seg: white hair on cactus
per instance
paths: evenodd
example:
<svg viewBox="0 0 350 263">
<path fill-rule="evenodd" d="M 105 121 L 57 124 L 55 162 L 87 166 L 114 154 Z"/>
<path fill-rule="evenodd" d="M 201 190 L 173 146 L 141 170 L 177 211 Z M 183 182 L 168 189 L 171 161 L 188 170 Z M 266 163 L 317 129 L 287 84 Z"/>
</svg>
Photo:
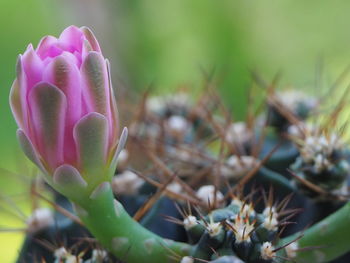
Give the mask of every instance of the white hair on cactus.
<svg viewBox="0 0 350 263">
<path fill-rule="evenodd" d="M 170 183 L 166 188 L 166 189 L 178 194 L 181 194 L 183 190 L 182 186 L 178 183 L 176 182 L 172 182 L 174 183 Z"/>
<path fill-rule="evenodd" d="M 190 215 L 186 217 L 183 221 L 184 226 L 186 230 L 188 230 L 195 226 L 199 224 L 196 217 L 192 215 Z"/>
<path fill-rule="evenodd" d="M 57 249 L 54 252 L 54 256 L 58 259 L 65 258 L 67 254 L 68 255 L 69 254 L 65 248 L 63 247 L 61 247 Z"/>
<path fill-rule="evenodd" d="M 124 149 L 119 153 L 118 160 L 118 166 L 125 166 L 126 162 L 127 162 L 129 157 L 129 153 L 128 150 Z"/>
<path fill-rule="evenodd" d="M 72 255 L 68 255 L 68 256 L 65 260 L 64 262 L 67 263 L 81 263 L 83 262 L 81 258 L 79 258 L 76 256 Z"/>
<path fill-rule="evenodd" d="M 134 135 L 135 136 L 144 136 L 155 140 L 159 137 L 161 133 L 161 129 L 159 125 L 154 123 L 139 122 L 135 122 L 131 124 L 129 130 L 130 134 Z"/>
<path fill-rule="evenodd" d="M 278 214 L 275 207 L 273 207 L 269 206 L 265 208 L 263 212 L 264 218 L 263 222 L 262 224 L 265 229 L 272 231 L 276 231 L 278 228 Z"/>
<path fill-rule="evenodd" d="M 224 177 L 229 178 L 233 178 L 237 179 L 241 177 L 246 174 L 256 166 L 259 162 L 257 159 L 252 156 L 243 156 L 231 155 L 227 160 L 224 165 L 222 165 L 220 172 Z"/>
<path fill-rule="evenodd" d="M 205 203 L 213 204 L 215 199 L 215 193 L 216 195 L 216 202 L 218 203 L 222 201 L 223 201 L 224 198 L 223 194 L 219 191 L 215 191 L 215 187 L 212 185 L 205 185 L 201 187 L 200 187 L 197 192 L 196 195 L 199 199 Z"/>
<path fill-rule="evenodd" d="M 131 171 L 127 170 L 125 170 L 125 171 L 113 177 L 112 182 L 112 186 L 113 192 L 119 195 L 123 194 L 127 195 L 131 195 L 136 193 L 142 185 L 145 182 L 140 177 Z"/>
<path fill-rule="evenodd" d="M 312 109 L 316 107 L 318 102 L 318 101 L 315 97 L 309 96 L 306 94 L 298 90 L 287 90 L 280 92 L 276 93 L 276 96 L 279 102 L 284 106 L 294 113 L 296 112 L 300 104 L 301 104 L 305 105 L 308 109 Z"/>
<path fill-rule="evenodd" d="M 251 139 L 253 134 L 252 132 L 247 126 L 245 122 L 234 122 L 236 123 L 232 123 L 227 129 L 226 136 L 226 141 L 230 143 L 236 143 L 243 144 L 247 142 Z"/>
<path fill-rule="evenodd" d="M 275 250 L 274 252 L 275 248 L 272 246 L 271 242 L 264 242 L 261 247 L 260 250 L 261 258 L 265 260 L 269 260 L 273 259 L 276 255 Z"/>
<path fill-rule="evenodd" d="M 233 199 L 232 197 L 231 205 L 234 205 L 238 207 L 242 216 L 245 216 L 252 217 L 256 215 L 256 213 L 254 209 L 254 207 L 252 203 L 248 203 L 243 201 L 236 197 L 234 197 Z"/>
<path fill-rule="evenodd" d="M 247 242 L 251 242 L 251 238 L 250 237 L 255 228 L 255 222 L 250 222 L 249 216 L 246 214 L 244 217 L 241 212 L 235 216 L 233 224 L 232 222 L 228 221 L 226 222 L 229 224 L 233 231 L 235 235 L 236 240 L 234 241 L 237 243 Z"/>
<path fill-rule="evenodd" d="M 194 259 L 192 257 L 186 256 L 182 258 L 180 262 L 181 263 L 194 263 Z"/>
<path fill-rule="evenodd" d="M 184 92 L 178 92 L 178 93 L 170 95 L 162 96 L 156 96 L 148 98 L 146 102 L 146 109 L 151 112 L 154 113 L 158 113 L 162 111 L 167 107 L 182 108 L 189 108 L 191 100 L 188 94 Z"/>
<path fill-rule="evenodd" d="M 341 150 L 344 145 L 342 141 L 338 135 L 334 133 L 328 135 L 324 134 L 312 134 L 308 135 L 300 146 L 300 152 L 301 156 L 306 163 L 312 163 L 317 171 L 321 171 L 326 169 L 330 169 L 333 166 L 332 161 L 332 154 L 334 151 Z"/>
<path fill-rule="evenodd" d="M 220 222 L 211 222 L 206 225 L 206 228 L 210 236 L 212 237 L 216 236 L 221 233 L 221 232 L 223 228 Z"/>
<path fill-rule="evenodd" d="M 315 134 L 319 133 L 320 129 L 318 126 L 316 126 L 313 124 L 305 122 L 299 122 L 298 124 L 294 124 L 289 126 L 287 131 L 290 136 L 295 138 L 299 138 L 301 139 L 306 134 Z"/>
<path fill-rule="evenodd" d="M 285 247 L 286 255 L 287 253 L 288 258 L 292 259 L 296 257 L 297 255 L 297 251 L 299 247 L 298 243 L 296 242 L 294 242 Z"/>
<path fill-rule="evenodd" d="M 38 208 L 32 212 L 32 214 L 27 220 L 27 231 L 31 233 L 34 233 L 39 231 L 53 224 L 54 224 L 54 215 L 52 211 L 48 208 Z"/>
<path fill-rule="evenodd" d="M 60 247 L 54 251 L 54 256 L 59 262 L 70 263 L 81 263 L 82 261 L 82 259 L 69 253 L 64 247 Z"/>
<path fill-rule="evenodd" d="M 96 260 L 96 262 L 100 262 L 101 260 L 101 262 L 106 258 L 108 254 L 107 255 L 107 251 L 99 249 L 94 249 L 92 252 L 92 259 L 95 263 Z"/>
<path fill-rule="evenodd" d="M 169 132 L 177 134 L 182 134 L 187 131 L 190 126 L 190 123 L 182 116 L 178 115 L 174 115 L 169 118 L 168 118 L 166 122 L 166 126 L 169 131 Z"/>
<path fill-rule="evenodd" d="M 146 104 L 146 109 L 151 112 L 155 113 L 159 112 L 163 110 L 165 106 L 165 103 L 164 98 L 163 98 L 159 96 L 155 96 L 147 99 Z"/>
</svg>

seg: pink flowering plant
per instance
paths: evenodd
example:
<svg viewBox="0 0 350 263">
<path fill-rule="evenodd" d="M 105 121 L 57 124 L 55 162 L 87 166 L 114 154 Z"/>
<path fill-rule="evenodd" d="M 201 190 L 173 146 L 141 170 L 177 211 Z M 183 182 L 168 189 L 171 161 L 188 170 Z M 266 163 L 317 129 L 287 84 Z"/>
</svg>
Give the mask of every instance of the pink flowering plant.
<svg viewBox="0 0 350 263">
<path fill-rule="evenodd" d="M 18 138 L 25 153 L 41 170 L 51 184 L 58 185 L 68 183 L 67 177 L 91 191 L 100 183 L 109 180 L 112 176 L 111 171 L 115 167 L 118 154 L 117 147 L 117 137 L 119 128 L 116 104 L 110 79 L 108 61 L 104 58 L 98 43 L 91 31 L 87 27 L 79 28 L 72 26 L 64 30 L 58 39 L 52 36 L 47 36 L 42 39 L 36 49 L 30 44 L 24 54 L 19 56 L 17 64 L 17 77 L 13 84 L 10 97 L 11 107 L 19 128 L 18 133 Z M 120 142 L 125 143 L 126 129 Z M 68 189 L 65 185 L 63 191 Z"/>
<path fill-rule="evenodd" d="M 42 39 L 36 49 L 30 44 L 23 55 L 19 56 L 17 64 L 17 76 L 11 89 L 10 102 L 14 117 L 19 127 L 17 134 L 19 142 L 25 154 L 41 171 L 45 179 L 52 187 L 72 200 L 80 217 L 92 233 L 108 248 L 118 256 L 124 255 L 131 245 L 127 262 L 138 262 L 139 255 L 144 254 L 146 247 L 141 243 L 147 241 L 155 243 L 155 249 L 150 253 L 156 262 L 164 262 L 168 253 L 161 238 L 143 228 L 126 213 L 120 203 L 113 200 L 110 182 L 116 168 L 118 155 L 123 148 L 127 138 L 127 128 L 124 129 L 118 143 L 119 126 L 116 102 L 112 86 L 108 60 L 104 58 L 98 42 L 92 32 L 86 27 L 81 28 L 70 26 L 62 32 L 59 38 L 47 36 Z M 176 244 L 170 248 L 178 250 L 183 244 Z"/>
<path fill-rule="evenodd" d="M 109 62 L 104 56 L 94 34 L 86 27 L 69 26 L 58 37 L 45 36 L 35 48 L 30 44 L 17 61 L 17 76 L 11 88 L 10 105 L 18 126 L 17 137 L 23 152 L 37 167 L 48 184 L 71 201 L 80 220 L 101 245 L 120 260 L 131 263 L 146 262 L 158 263 L 173 262 L 189 263 L 210 262 L 217 263 L 236 262 L 243 263 L 329 262 L 350 251 L 350 230 L 348 226 L 350 211 L 348 179 L 350 175 L 350 151 L 339 134 L 331 130 L 342 107 L 343 99 L 323 126 L 309 128 L 305 121 L 311 113 L 318 111 L 318 102 L 293 91 L 281 96 L 269 85 L 266 96 L 267 112 L 256 121 L 249 117 L 249 122 L 228 123 L 230 118 L 215 93 L 211 94 L 211 84 L 197 104 L 191 104 L 187 96 L 181 93 L 161 98 L 149 98 L 145 96 L 136 120 L 130 124 L 130 139 L 142 163 L 146 157 L 154 163 L 155 168 L 148 177 L 131 169 L 117 167 L 118 158 L 126 143 L 128 130 L 120 127 Z M 295 229 L 289 220 L 294 219 L 299 211 L 289 206 L 290 200 L 311 206 L 314 210 L 303 212 L 300 221 L 308 223 L 320 221 L 304 232 L 299 228 Z M 172 232 L 177 226 L 165 227 L 158 220 L 159 214 L 166 214 L 168 220 L 181 226 L 182 231 Z M 185 240 L 186 243 L 166 239 L 147 229 L 152 221 L 162 231 L 161 236 L 175 235 L 174 240 Z M 56 262 L 82 262 L 81 258 L 71 261 L 61 248 L 56 254 Z M 262 188 L 263 196 L 255 197 L 259 191 L 247 183 L 254 175 Z M 126 211 L 128 200 L 135 203 L 138 209 L 133 218 Z M 92 253 L 92 258 L 85 263 L 106 262 Z M 281 232 L 287 227 L 291 234 L 281 239 Z M 279 202 L 274 201 L 272 187 L 276 188 Z M 265 205 L 261 210 L 256 203 L 263 199 Z M 248 188 L 248 197 L 244 197 L 243 186 Z M 225 112 L 220 117 L 216 107 Z M 168 167 L 162 160 L 172 161 Z M 178 201 L 177 207 L 170 199 Z M 263 116 L 266 127 L 261 125 Z M 296 192 L 299 199 L 292 199 Z M 144 197 L 142 205 L 137 202 Z"/>
</svg>

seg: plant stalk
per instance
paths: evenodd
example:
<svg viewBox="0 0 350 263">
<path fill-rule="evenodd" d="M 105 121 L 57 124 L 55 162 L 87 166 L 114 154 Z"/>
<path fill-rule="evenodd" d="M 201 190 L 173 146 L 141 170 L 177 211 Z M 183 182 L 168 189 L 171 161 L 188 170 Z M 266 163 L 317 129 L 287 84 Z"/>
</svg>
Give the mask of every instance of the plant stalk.
<svg viewBox="0 0 350 263">
<path fill-rule="evenodd" d="M 103 186 L 98 189 L 90 196 L 88 200 L 81 200 L 75 203 L 76 212 L 89 230 L 106 249 L 113 253 L 116 257 L 124 262 L 132 263 L 145 262 L 159 263 L 172 262 L 179 262 L 183 256 L 189 255 L 192 246 L 187 244 L 164 239 L 146 229 L 132 218 L 128 214 L 120 203 L 115 200 L 109 183 L 105 182 Z"/>
<path fill-rule="evenodd" d="M 303 237 L 298 242 L 299 250 L 293 260 L 299 263 L 305 263 L 316 262 L 314 263 L 328 262 L 341 256 L 350 250 L 350 229 L 349 225 L 350 219 L 350 201 L 340 209 L 316 224 L 304 232 Z M 301 235 L 298 233 L 289 237 L 282 239 L 282 244 L 286 244 Z"/>
</svg>

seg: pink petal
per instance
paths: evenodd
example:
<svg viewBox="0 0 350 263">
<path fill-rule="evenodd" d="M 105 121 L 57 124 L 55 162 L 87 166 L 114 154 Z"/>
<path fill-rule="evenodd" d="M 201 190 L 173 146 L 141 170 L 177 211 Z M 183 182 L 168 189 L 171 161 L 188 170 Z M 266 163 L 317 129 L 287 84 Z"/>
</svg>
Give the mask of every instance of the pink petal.
<svg viewBox="0 0 350 263">
<path fill-rule="evenodd" d="M 20 88 L 19 83 L 17 79 L 15 79 L 11 88 L 10 95 L 10 104 L 12 112 L 18 125 L 21 129 L 24 129 L 24 124 L 25 122 L 24 117 L 23 110 L 26 109 L 24 105 L 22 103 L 20 95 Z"/>
<path fill-rule="evenodd" d="M 81 85 L 80 72 L 74 62 L 75 58 L 72 54 L 65 52 L 63 54 L 53 59 L 52 61 L 46 68 L 43 75 L 43 80 L 54 85 L 60 89 L 65 94 L 67 101 L 67 110 L 65 128 L 65 132 L 64 159 L 66 163 L 76 164 L 76 156 L 75 143 L 73 137 L 73 128 L 75 124 L 81 117 L 81 99 L 82 95 L 81 90 Z"/>
<path fill-rule="evenodd" d="M 61 54 L 63 51 L 61 47 L 58 46 L 60 45 L 53 45 L 52 47 L 51 45 L 48 51 L 48 57 L 52 58 L 57 56 Z"/>
<path fill-rule="evenodd" d="M 94 51 L 88 54 L 81 67 L 82 78 L 84 87 L 83 90 L 83 97 L 85 101 L 87 108 L 89 112 L 97 112 L 107 116 L 108 119 L 110 119 L 109 113 L 110 111 L 110 101 L 109 86 L 107 68 L 106 64 L 101 54 Z"/>
<path fill-rule="evenodd" d="M 27 88 L 26 77 L 23 70 L 22 63 L 21 54 L 18 58 L 16 68 L 17 73 L 17 77 L 12 86 L 10 94 L 10 102 L 11 108 L 16 120 L 19 127 L 28 132 L 28 121 L 27 98 Z"/>
<path fill-rule="evenodd" d="M 81 67 L 82 77 L 84 87 L 83 90 L 83 100 L 87 108 L 87 112 L 97 112 L 102 114 L 107 117 L 108 123 L 108 141 L 110 145 L 114 145 L 116 142 L 118 128 L 115 124 L 114 117 L 111 112 L 111 102 L 110 85 L 108 73 L 108 67 L 106 62 L 100 53 L 93 51 L 88 54 Z"/>
<path fill-rule="evenodd" d="M 110 64 L 108 60 L 106 59 L 107 70 L 108 74 L 108 78 L 110 97 L 110 110 L 108 115 L 109 123 L 110 139 L 110 143 L 114 149 L 114 147 L 117 141 L 117 137 L 119 133 L 119 122 L 118 111 L 116 102 L 116 98 L 114 94 L 114 90 L 112 84 L 110 68 Z"/>
<path fill-rule="evenodd" d="M 87 27 L 84 26 L 80 28 L 84 35 L 86 39 L 89 43 L 94 51 L 101 52 L 101 50 L 98 42 L 92 31 Z"/>
<path fill-rule="evenodd" d="M 65 125 L 65 117 L 67 105 L 66 98 L 62 91 L 49 83 L 42 82 L 34 86 L 28 97 L 28 101 L 31 113 L 30 120 L 33 125 L 33 129 L 35 134 L 35 138 L 31 138 L 32 142 L 35 140 L 35 144 L 39 152 L 45 159 L 52 170 L 63 162 L 63 149 Z"/>
<path fill-rule="evenodd" d="M 35 52 L 31 44 L 30 44 L 25 52 L 21 58 L 21 64 L 25 74 L 27 77 L 27 93 L 29 92 L 32 87 L 36 84 L 41 81 L 42 77 L 43 65 L 42 61 L 38 55 Z"/>
<path fill-rule="evenodd" d="M 74 26 L 69 26 L 62 32 L 59 38 L 59 42 L 62 47 L 67 51 L 71 52 L 72 54 L 75 50 L 81 52 L 82 50 L 83 34 L 81 30 L 78 27 Z"/>
<path fill-rule="evenodd" d="M 43 76 L 43 81 L 50 83 L 54 85 L 60 89 L 65 95 L 67 99 L 67 121 L 75 123 L 81 116 L 81 79 L 79 70 L 73 61 L 74 56 L 66 53 L 57 57 L 53 59 L 49 65 L 45 69 Z"/>
<path fill-rule="evenodd" d="M 43 38 L 42 38 L 36 50 L 36 52 L 41 59 L 43 60 L 47 57 L 53 57 L 62 52 L 57 46 L 58 42 L 57 38 L 56 38 L 52 36 L 47 36 Z"/>
<path fill-rule="evenodd" d="M 90 43 L 87 39 L 84 39 L 83 43 L 83 47 L 81 56 L 81 60 L 84 61 L 86 57 L 89 53 L 89 52 L 93 51 L 93 49 Z"/>
</svg>

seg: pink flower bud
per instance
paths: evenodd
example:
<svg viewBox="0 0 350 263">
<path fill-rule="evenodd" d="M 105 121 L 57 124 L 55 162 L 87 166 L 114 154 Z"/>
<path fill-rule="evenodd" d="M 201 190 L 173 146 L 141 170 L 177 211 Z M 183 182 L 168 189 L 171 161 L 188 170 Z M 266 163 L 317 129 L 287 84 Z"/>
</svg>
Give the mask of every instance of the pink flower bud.
<svg viewBox="0 0 350 263">
<path fill-rule="evenodd" d="M 107 167 L 116 161 L 118 128 L 117 109 L 110 78 L 108 61 L 103 57 L 99 44 L 91 31 L 87 27 L 78 28 L 74 26 L 70 26 L 63 31 L 59 38 L 47 36 L 42 39 L 36 49 L 30 44 L 23 55 L 19 56 L 17 64 L 17 76 L 11 89 L 10 102 L 14 116 L 19 127 L 18 136 L 21 145 L 28 158 L 38 165 L 44 173 L 51 175 L 69 171 L 73 174 L 80 173 L 84 179 L 86 174 L 91 174 L 102 168 Z"/>
</svg>

